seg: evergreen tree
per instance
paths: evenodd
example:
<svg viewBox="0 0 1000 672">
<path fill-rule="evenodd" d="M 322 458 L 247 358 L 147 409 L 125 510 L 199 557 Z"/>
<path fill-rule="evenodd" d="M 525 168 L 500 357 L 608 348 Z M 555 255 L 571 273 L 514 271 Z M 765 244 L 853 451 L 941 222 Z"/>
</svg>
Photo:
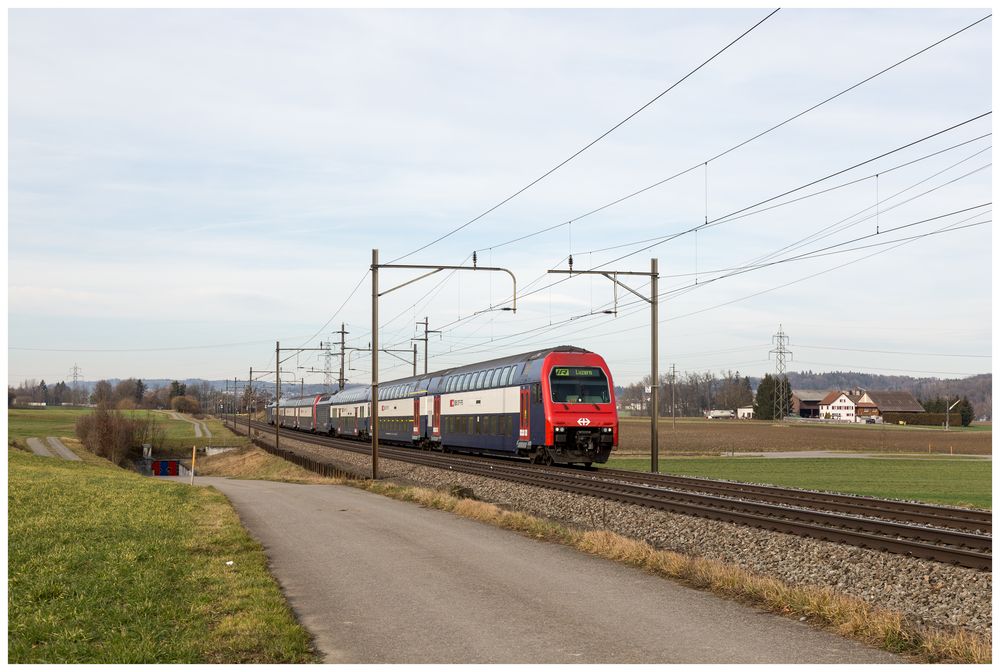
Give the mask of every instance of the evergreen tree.
<svg viewBox="0 0 1000 672">
<path fill-rule="evenodd" d="M 184 396 L 186 392 L 186 385 L 176 380 L 171 382 L 169 397 L 171 399 L 180 396 Z"/>
<path fill-rule="evenodd" d="M 769 374 L 765 374 L 760 383 L 757 390 L 757 394 L 754 403 L 754 419 L 771 420 L 780 419 L 775 417 L 775 397 L 777 393 L 777 379 Z M 791 392 L 791 387 L 787 380 L 787 376 L 784 376 L 785 388 L 785 407 L 790 411 L 792 407 Z"/>
<path fill-rule="evenodd" d="M 955 409 L 960 413 L 962 426 L 969 426 L 974 418 L 974 409 L 968 398 L 963 396 L 961 401 Z"/>
<path fill-rule="evenodd" d="M 756 396 L 754 402 L 754 418 L 764 420 L 773 420 L 774 407 L 775 379 L 769 374 L 765 374 L 758 386 Z"/>
</svg>

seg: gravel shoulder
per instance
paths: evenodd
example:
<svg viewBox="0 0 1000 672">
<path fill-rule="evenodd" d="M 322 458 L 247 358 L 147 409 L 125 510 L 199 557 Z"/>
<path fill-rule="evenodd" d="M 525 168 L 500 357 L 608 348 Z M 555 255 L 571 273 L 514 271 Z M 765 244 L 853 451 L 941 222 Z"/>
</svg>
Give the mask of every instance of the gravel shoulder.
<svg viewBox="0 0 1000 672">
<path fill-rule="evenodd" d="M 821 587 L 864 600 L 874 606 L 899 611 L 918 624 L 966 631 L 990 637 L 992 625 L 992 574 L 930 561 L 665 512 L 600 499 L 408 464 L 382 458 L 379 463 L 384 477 L 402 483 L 441 488 L 461 487 L 470 489 L 478 499 L 582 528 L 603 529 L 646 541 L 655 547 L 730 563 L 757 574 L 774 577 L 792 585 Z M 370 457 L 282 438 L 283 445 L 362 476 L 370 474 Z"/>
</svg>

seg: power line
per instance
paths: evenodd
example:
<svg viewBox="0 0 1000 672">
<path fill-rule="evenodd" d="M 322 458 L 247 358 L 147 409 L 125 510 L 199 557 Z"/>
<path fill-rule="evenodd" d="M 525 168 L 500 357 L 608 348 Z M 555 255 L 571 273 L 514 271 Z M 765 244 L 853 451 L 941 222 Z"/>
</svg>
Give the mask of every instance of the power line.
<svg viewBox="0 0 1000 672">
<path fill-rule="evenodd" d="M 8 350 L 49 352 L 105 352 L 109 353 L 132 352 L 152 352 L 228 348 L 249 345 L 258 345 L 272 342 L 266 339 L 261 341 L 253 341 L 233 343 L 187 346 L 144 348 L 39 348 L 12 346 L 8 346 Z"/>
<path fill-rule="evenodd" d="M 970 354 L 942 353 L 915 352 L 850 348 L 843 348 L 830 346 L 814 345 L 807 345 L 796 343 L 796 348 L 815 349 L 854 352 L 911 356 L 957 357 L 966 358 L 978 358 L 991 359 L 992 355 Z"/>
<path fill-rule="evenodd" d="M 813 180 L 806 184 L 786 191 L 781 194 L 760 201 L 753 205 L 744 207 L 703 224 L 698 225 L 685 230 L 666 235 L 625 244 L 603 249 L 607 250 L 635 244 L 639 244 L 654 241 L 656 241 L 652 244 L 598 265 L 588 270 L 596 270 L 644 251 L 663 243 L 678 238 L 706 227 L 724 223 L 738 213 L 743 217 L 756 213 L 746 212 L 763 204 L 765 204 L 832 178 L 854 169 L 921 143 L 938 136 L 992 114 L 990 111 L 977 116 L 898 147 L 844 169 L 840 170 L 818 179 Z M 535 290 L 527 292 L 523 292 L 519 295 L 523 298 L 550 288 L 568 280 L 564 278 L 544 285 Z M 443 328 L 470 318 L 460 318 L 460 319 L 446 325 Z M 594 252 L 603 250 L 593 250 L 582 253 Z M 836 224 L 841 223 L 846 220 L 842 220 Z M 924 193 L 930 193 L 934 189 Z M 865 208 L 862 212 L 871 208 Z M 503 305 L 503 301 L 497 305 Z M 957 147 L 964 143 L 960 143 Z"/>
<path fill-rule="evenodd" d="M 990 115 L 993 111 L 989 111 L 949 127 L 871 158 L 825 176 L 740 209 L 731 212 L 723 216 L 681 232 L 662 237 L 656 242 L 600 265 L 596 268 L 616 262 L 652 248 L 680 236 L 724 223 L 734 216 L 809 187 L 890 155 Z"/>
<path fill-rule="evenodd" d="M 525 240 L 525 239 L 557 229 L 607 209 L 705 166 L 710 163 L 758 139 L 851 91 L 897 67 L 990 18 L 991 14 L 978 20 L 870 76 L 755 135 L 709 158 L 659 181 L 568 220 L 516 238 L 481 250 L 494 249 Z"/>
<path fill-rule="evenodd" d="M 614 262 L 623 259 L 660 244 L 707 226 L 712 226 L 759 213 L 821 194 L 829 190 L 821 191 L 755 211 L 747 212 L 760 205 L 768 203 L 781 197 L 799 191 L 856 168 L 907 148 L 918 144 L 989 115 L 991 111 L 982 114 L 960 123 L 901 146 L 872 158 L 790 190 L 778 195 L 761 201 L 754 205 L 745 207 L 733 212 L 692 228 L 671 234 L 610 247 L 587 251 L 582 254 L 609 250 L 652 241 L 660 241 L 651 245 L 595 267 L 587 270 L 595 270 Z M 901 168 L 921 160 L 935 156 L 945 151 L 956 148 L 992 134 L 987 133 L 972 139 L 904 163 L 882 171 L 884 173 Z M 885 199 L 887 201 L 965 161 L 982 152 L 977 152 L 971 156 L 891 196 Z M 544 285 L 534 290 L 520 293 L 521 298 L 526 297 L 557 285 L 568 280 L 564 278 Z M 793 248 L 816 236 L 818 232 L 817 232 L 793 244 L 764 257 L 766 259 L 786 249 Z M 442 326 L 442 329 L 470 320 L 479 315 L 475 313 L 464 318 L 460 318 Z M 923 196 L 969 175 L 970 173 L 921 194 Z M 866 208 L 834 224 L 836 226 L 864 212 L 871 208 Z M 501 301 L 496 305 L 502 305 L 505 301 Z M 739 212 L 739 217 L 732 216 Z M 544 275 L 535 280 L 541 279 Z"/>
<path fill-rule="evenodd" d="M 324 331 L 329 324 L 336 318 L 354 295 L 368 276 L 369 271 L 366 271 L 365 273 L 348 296 L 333 315 L 328 319 L 326 323 L 311 336 L 303 341 L 301 345 L 303 345 L 311 340 Z"/>
<path fill-rule="evenodd" d="M 697 72 L 779 11 L 780 8 L 772 11 L 766 16 L 688 73 L 591 142 L 531 182 L 514 193 L 467 222 L 424 245 L 414 250 L 392 260 L 387 263 L 395 263 L 427 248 L 447 238 L 464 229 L 508 202 L 544 179 L 602 140 L 676 87 Z"/>
<path fill-rule="evenodd" d="M 952 224 L 935 231 L 923 234 L 900 241 L 899 239 L 887 241 L 878 245 L 895 245 L 890 248 L 881 250 L 864 256 L 771 288 L 695 311 L 667 318 L 660 321 L 665 323 L 702 313 L 749 299 L 831 272 L 897 248 L 910 242 L 932 235 L 960 230 L 974 225 L 968 225 L 961 227 Z M 551 325 L 547 325 L 505 336 L 497 337 L 491 344 L 496 342 L 533 334 L 534 336 L 507 345 L 517 345 L 537 336 L 537 332 L 551 331 L 581 319 L 602 314 L 600 311 L 571 317 Z M 444 356 L 458 352 L 465 352 L 469 354 L 478 354 L 493 350 L 473 350 L 481 344 L 471 344 L 440 354 Z M 639 326 L 591 335 L 592 338 L 620 334 L 648 327 L 640 325 Z M 663 297 L 691 286 L 666 291 L 659 296 Z M 620 305 L 625 306 L 638 305 L 640 301 L 634 301 Z M 638 306 L 637 312 L 643 310 L 643 306 Z M 846 241 L 847 244 L 854 241 Z M 704 286 L 708 283 L 700 283 Z"/>
</svg>

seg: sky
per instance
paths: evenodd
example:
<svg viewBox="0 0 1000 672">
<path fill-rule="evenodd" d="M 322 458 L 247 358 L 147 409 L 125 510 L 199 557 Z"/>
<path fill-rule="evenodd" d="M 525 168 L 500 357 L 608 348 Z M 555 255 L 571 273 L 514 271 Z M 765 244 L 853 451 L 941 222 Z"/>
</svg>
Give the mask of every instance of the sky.
<svg viewBox="0 0 1000 672">
<path fill-rule="evenodd" d="M 623 288 L 616 292 L 603 275 L 547 275 L 548 269 L 591 269 L 644 272 L 659 261 L 660 373 L 737 370 L 752 377 L 775 371 L 772 337 L 781 329 L 789 336 L 787 370 L 842 370 L 949 378 L 991 372 L 991 114 L 991 18 L 756 139 L 743 143 L 990 14 L 988 10 L 780 10 L 688 77 L 689 73 L 767 16 L 770 10 L 9 10 L 8 21 L 8 382 L 71 380 L 74 364 L 84 378 L 246 378 L 249 368 L 273 371 L 275 346 L 317 348 L 345 324 L 347 345 L 365 348 L 371 340 L 372 249 L 383 263 L 472 265 L 508 268 L 517 278 L 517 312 L 508 311 L 512 280 L 504 272 L 441 272 L 380 298 L 380 344 L 406 351 L 429 319 L 431 370 L 562 344 L 588 348 L 605 356 L 617 384 L 635 383 L 650 372 L 650 307 Z M 283 377 L 324 380 L 322 353 L 287 351 Z M 350 358 L 349 380 L 370 382 L 370 356 L 360 351 Z M 415 278 L 420 271 L 381 268 L 381 291 Z M 381 379 L 407 376 L 411 365 L 383 353 Z M 641 109 L 638 113 L 544 179 L 477 219 Z M 618 277 L 648 297 L 647 276 Z M 683 174 L 614 205 L 603 207 L 679 173 Z M 411 253 L 475 219 L 438 243 Z"/>
</svg>

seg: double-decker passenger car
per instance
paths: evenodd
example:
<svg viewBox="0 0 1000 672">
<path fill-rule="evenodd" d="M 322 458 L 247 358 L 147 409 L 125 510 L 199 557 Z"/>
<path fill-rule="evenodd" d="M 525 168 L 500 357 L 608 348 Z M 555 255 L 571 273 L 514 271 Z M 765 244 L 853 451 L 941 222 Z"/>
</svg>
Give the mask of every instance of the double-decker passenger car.
<svg viewBox="0 0 1000 672">
<path fill-rule="evenodd" d="M 379 384 L 379 440 L 440 450 L 522 456 L 540 463 L 605 463 L 618 440 L 618 424 L 611 374 L 602 356 L 573 346 L 561 346 Z M 335 393 L 282 401 L 278 410 L 284 426 L 347 437 L 370 438 L 371 387 L 357 385 Z M 295 414 L 296 424 L 289 423 L 285 405 Z M 274 404 L 268 408 L 268 422 L 273 423 Z"/>
</svg>

